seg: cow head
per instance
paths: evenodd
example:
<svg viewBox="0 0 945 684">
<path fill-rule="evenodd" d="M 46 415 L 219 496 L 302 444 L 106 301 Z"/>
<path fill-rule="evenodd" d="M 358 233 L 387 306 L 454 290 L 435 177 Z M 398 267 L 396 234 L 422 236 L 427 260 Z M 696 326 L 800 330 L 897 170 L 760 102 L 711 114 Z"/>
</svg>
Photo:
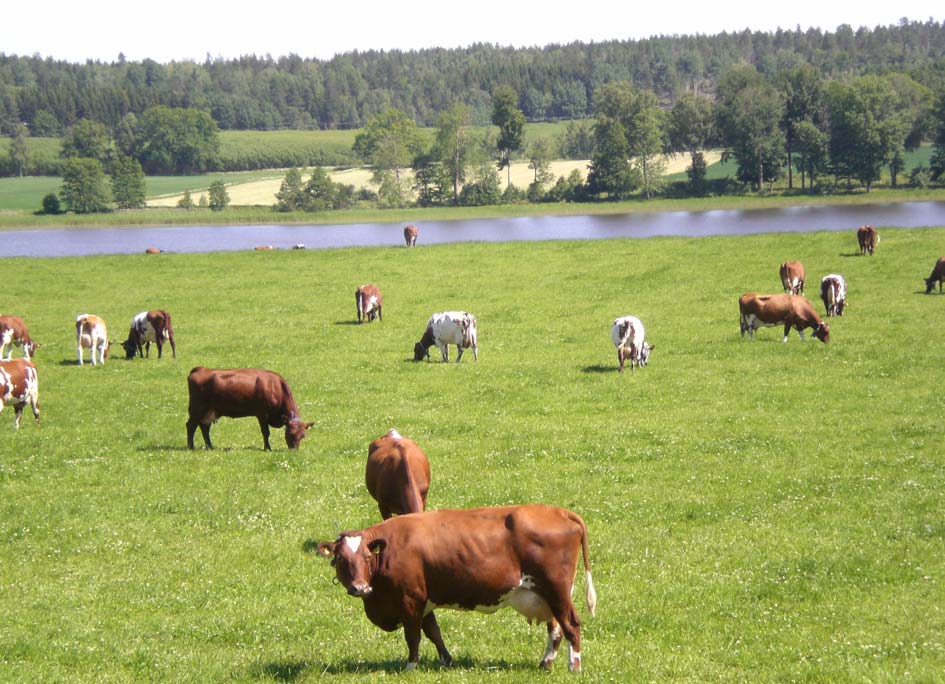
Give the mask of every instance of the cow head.
<svg viewBox="0 0 945 684">
<path fill-rule="evenodd" d="M 32 339 L 28 339 L 23 345 L 23 349 L 27 352 L 27 354 L 31 357 L 35 355 L 36 350 L 42 347 L 42 345 L 38 344 Z"/>
<path fill-rule="evenodd" d="M 359 533 L 343 533 L 335 542 L 320 542 L 317 546 L 318 553 L 325 557 L 331 558 L 331 564 L 335 569 L 337 579 L 352 597 L 367 597 L 373 592 L 371 582 L 378 558 L 386 546 L 386 542 L 380 538 L 367 543 Z"/>
<path fill-rule="evenodd" d="M 926 289 L 925 294 L 928 294 L 932 292 L 937 281 L 937 279 L 933 276 L 925 279 Z"/>
<path fill-rule="evenodd" d="M 425 358 L 429 357 L 429 348 L 424 346 L 421 342 L 416 342 L 414 349 L 414 361 L 420 361 Z"/>
<path fill-rule="evenodd" d="M 298 449 L 301 441 L 306 435 L 307 430 L 314 425 L 314 422 L 304 422 L 298 418 L 293 418 L 286 423 L 285 430 L 285 438 L 287 446 L 290 450 Z"/>
<path fill-rule="evenodd" d="M 639 353 L 638 365 L 642 366 L 646 366 L 651 352 L 654 348 L 654 346 L 644 341 L 641 349 Z"/>
<path fill-rule="evenodd" d="M 126 359 L 130 360 L 134 360 L 137 350 L 137 346 L 135 342 L 130 338 L 121 343 L 126 353 Z"/>
<path fill-rule="evenodd" d="M 826 344 L 829 340 L 829 326 L 825 322 L 821 322 L 813 331 L 813 335 L 820 340 Z"/>
</svg>

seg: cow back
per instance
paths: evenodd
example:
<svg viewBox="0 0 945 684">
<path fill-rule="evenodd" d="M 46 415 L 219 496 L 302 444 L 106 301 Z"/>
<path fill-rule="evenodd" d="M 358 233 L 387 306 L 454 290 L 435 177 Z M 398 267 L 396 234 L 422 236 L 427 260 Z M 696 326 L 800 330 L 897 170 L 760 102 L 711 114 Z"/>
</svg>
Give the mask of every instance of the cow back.
<svg viewBox="0 0 945 684">
<path fill-rule="evenodd" d="M 216 415 L 236 418 L 252 416 L 267 417 L 272 427 L 281 427 L 284 423 L 283 417 L 298 416 L 298 408 L 287 383 L 282 376 L 267 370 L 248 368 L 217 370 L 197 366 L 187 375 L 192 419 L 201 417 L 209 410 Z"/>
<path fill-rule="evenodd" d="M 430 482 L 430 466 L 427 457 L 414 441 L 401 436 L 393 430 L 369 444 L 369 452 L 365 475 L 366 486 L 372 497 L 378 502 L 382 516 L 386 519 L 392 514 L 399 515 L 422 512 L 425 508 L 426 498 Z"/>
</svg>

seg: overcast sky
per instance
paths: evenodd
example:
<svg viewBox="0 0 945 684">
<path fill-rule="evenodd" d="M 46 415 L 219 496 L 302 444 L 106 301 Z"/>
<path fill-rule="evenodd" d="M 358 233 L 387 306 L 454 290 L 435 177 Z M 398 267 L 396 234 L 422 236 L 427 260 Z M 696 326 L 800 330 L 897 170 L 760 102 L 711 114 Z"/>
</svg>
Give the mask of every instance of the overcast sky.
<svg viewBox="0 0 945 684">
<path fill-rule="evenodd" d="M 900 19 L 942 21 L 945 16 L 945 3 L 938 1 L 870 2 L 842 0 L 793 0 L 786 2 L 755 0 L 636 2 L 629 0 L 598 0 L 527 2 L 511 0 L 477 0 L 456 4 L 430 0 L 385 1 L 287 0 L 272 2 L 211 2 L 207 0 L 168 0 L 146 3 L 112 0 L 32 0 L 12 0 L 0 12 L 0 52 L 9 55 L 34 55 L 81 63 L 88 59 L 111 62 L 122 52 L 129 60 L 153 59 L 162 62 L 248 55 L 279 57 L 288 54 L 325 59 L 349 51 L 464 47 L 477 42 L 519 47 L 564 43 L 646 38 L 657 35 L 711 34 L 744 30 L 767 30 L 817 27 L 832 31 L 842 24 L 871 27 L 898 24 Z"/>
</svg>

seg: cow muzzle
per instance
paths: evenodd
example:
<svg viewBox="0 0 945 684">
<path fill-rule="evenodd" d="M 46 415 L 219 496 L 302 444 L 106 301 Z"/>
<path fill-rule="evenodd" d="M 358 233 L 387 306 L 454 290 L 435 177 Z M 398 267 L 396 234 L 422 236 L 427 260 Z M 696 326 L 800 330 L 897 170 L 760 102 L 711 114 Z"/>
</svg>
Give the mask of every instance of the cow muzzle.
<svg viewBox="0 0 945 684">
<path fill-rule="evenodd" d="M 352 584 L 347 590 L 350 595 L 356 597 L 365 597 L 370 595 L 374 589 L 368 584 L 358 583 L 356 584 Z"/>
</svg>

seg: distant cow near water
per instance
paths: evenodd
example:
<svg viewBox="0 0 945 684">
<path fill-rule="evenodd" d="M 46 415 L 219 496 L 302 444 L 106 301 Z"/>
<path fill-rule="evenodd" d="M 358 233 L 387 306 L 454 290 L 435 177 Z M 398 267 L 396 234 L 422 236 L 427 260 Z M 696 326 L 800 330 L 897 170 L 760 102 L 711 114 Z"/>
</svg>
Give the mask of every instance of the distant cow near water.
<svg viewBox="0 0 945 684">
<path fill-rule="evenodd" d="M 860 254 L 863 255 L 868 253 L 871 257 L 874 253 L 875 248 L 879 243 L 880 239 L 878 234 L 874 227 L 870 225 L 865 225 L 857 228 L 857 237 Z"/>
<path fill-rule="evenodd" d="M 418 237 L 419 231 L 417 227 L 413 225 L 406 225 L 403 231 L 405 242 L 407 247 L 411 247 L 415 246 Z"/>
</svg>

